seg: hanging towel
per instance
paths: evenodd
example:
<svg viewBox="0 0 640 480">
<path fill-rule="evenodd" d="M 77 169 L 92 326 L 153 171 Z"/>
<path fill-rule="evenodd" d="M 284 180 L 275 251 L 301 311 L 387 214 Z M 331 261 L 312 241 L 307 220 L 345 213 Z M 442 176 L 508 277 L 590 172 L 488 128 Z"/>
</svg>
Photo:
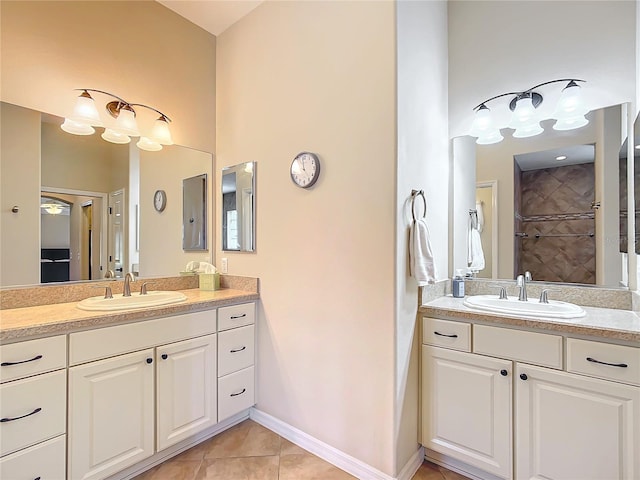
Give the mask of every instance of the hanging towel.
<svg viewBox="0 0 640 480">
<path fill-rule="evenodd" d="M 485 267 L 485 260 L 481 242 L 480 233 L 477 228 L 474 228 L 473 222 L 470 221 L 469 229 L 468 250 L 468 265 L 469 269 L 475 272 L 482 271 Z"/>
<path fill-rule="evenodd" d="M 430 234 L 426 223 L 422 218 L 412 223 L 410 229 L 409 251 L 410 261 L 410 273 L 417 281 L 419 286 L 423 286 L 436 281 L 436 272 L 430 240 Z"/>
<path fill-rule="evenodd" d="M 484 221 L 483 202 L 480 200 L 476 200 L 476 205 L 477 225 L 476 229 L 477 227 L 478 232 L 482 233 L 484 226 Z"/>
</svg>

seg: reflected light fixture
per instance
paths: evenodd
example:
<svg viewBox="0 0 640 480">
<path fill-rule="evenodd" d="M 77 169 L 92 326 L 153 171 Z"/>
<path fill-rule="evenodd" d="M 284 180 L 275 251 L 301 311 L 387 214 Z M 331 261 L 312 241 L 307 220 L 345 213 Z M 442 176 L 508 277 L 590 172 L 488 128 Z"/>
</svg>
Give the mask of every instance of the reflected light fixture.
<svg viewBox="0 0 640 480">
<path fill-rule="evenodd" d="M 503 138 L 499 126 L 495 125 L 491 117 L 490 111 L 486 104 L 491 101 L 506 96 L 513 96 L 508 108 L 513 112 L 507 127 L 514 130 L 513 138 L 523 138 L 535 136 L 545 131 L 539 123 L 544 119 L 540 117 L 537 107 L 543 102 L 543 96 L 535 90 L 547 85 L 562 82 L 568 82 L 561 94 L 553 114 L 552 118 L 557 119 L 552 129 L 559 130 L 570 130 L 582 127 L 589 123 L 585 116 L 589 111 L 580 97 L 581 87 L 575 82 L 584 82 L 584 80 L 574 79 L 558 79 L 539 84 L 524 91 L 504 93 L 490 98 L 474 107 L 475 115 L 469 134 L 477 138 L 476 144 L 490 144 L 500 142 Z"/>
<path fill-rule="evenodd" d="M 112 93 L 94 89 L 77 89 L 82 92 L 78 98 L 72 114 L 65 119 L 61 127 L 65 132 L 76 135 L 90 135 L 96 132 L 94 127 L 104 127 L 93 98 L 89 92 L 99 93 L 117 99 L 107 103 L 105 108 L 111 117 L 115 118 L 115 124 L 110 127 L 106 127 L 101 136 L 104 140 L 118 144 L 125 144 L 130 143 L 132 137 L 141 137 L 136 144 L 141 150 L 156 151 L 163 149 L 163 145 L 172 145 L 173 143 L 168 124 L 171 120 L 165 114 L 154 108 L 144 104 L 130 103 Z M 136 118 L 137 114 L 134 107 L 141 107 L 154 111 L 159 115 L 149 135 L 142 135 L 138 128 Z"/>
<path fill-rule="evenodd" d="M 41 204 L 41 208 L 42 208 L 49 214 L 53 215 L 57 215 L 61 213 L 63 208 L 62 205 L 55 203 L 43 203 L 45 204 Z"/>
</svg>

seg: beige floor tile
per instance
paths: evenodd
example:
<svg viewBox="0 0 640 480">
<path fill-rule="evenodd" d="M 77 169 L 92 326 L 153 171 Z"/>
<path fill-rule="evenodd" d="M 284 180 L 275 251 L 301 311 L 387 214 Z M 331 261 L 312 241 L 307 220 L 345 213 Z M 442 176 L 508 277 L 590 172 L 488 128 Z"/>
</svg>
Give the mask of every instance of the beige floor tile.
<svg viewBox="0 0 640 480">
<path fill-rule="evenodd" d="M 287 454 L 280 457 L 279 480 L 351 480 L 355 478 L 343 471 L 323 460 L 309 453 L 299 453 L 297 454 Z"/>
<path fill-rule="evenodd" d="M 204 459 L 239 457 L 270 456 L 279 454 L 280 450 L 280 437 L 273 432 L 250 420 L 246 420 L 202 444 L 205 452 Z"/>
<path fill-rule="evenodd" d="M 465 476 L 449 470 L 443 467 L 439 467 L 441 472 L 446 480 L 470 480 L 468 479 L 470 478 Z"/>
<path fill-rule="evenodd" d="M 307 454 L 310 453 L 297 445 L 283 438 L 282 437 L 281 442 L 280 456 L 290 455 L 295 454 Z"/>
<path fill-rule="evenodd" d="M 198 473 L 197 480 L 278 480 L 278 466 L 279 460 L 278 456 L 262 456 L 258 457 L 228 458 L 217 458 L 204 461 Z"/>
<path fill-rule="evenodd" d="M 202 462 L 200 461 L 179 461 L 175 459 L 172 459 L 146 472 L 139 476 L 135 477 L 135 480 L 194 480 Z"/>
<path fill-rule="evenodd" d="M 439 467 L 425 460 L 416 473 L 412 478 L 412 480 L 445 480 L 444 476 L 441 472 Z"/>
</svg>

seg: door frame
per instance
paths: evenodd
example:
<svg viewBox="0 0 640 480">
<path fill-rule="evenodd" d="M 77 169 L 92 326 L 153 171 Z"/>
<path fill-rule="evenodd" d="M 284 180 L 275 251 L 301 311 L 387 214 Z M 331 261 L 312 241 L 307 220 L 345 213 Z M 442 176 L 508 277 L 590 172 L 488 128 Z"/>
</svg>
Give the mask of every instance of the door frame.
<svg viewBox="0 0 640 480">
<path fill-rule="evenodd" d="M 481 188 L 491 188 L 491 195 L 492 229 L 491 234 L 492 242 L 491 240 L 492 258 L 492 279 L 498 279 L 498 226 L 498 220 L 499 216 L 498 207 L 498 180 L 490 180 L 488 181 L 484 181 L 476 182 L 476 189 Z"/>
</svg>

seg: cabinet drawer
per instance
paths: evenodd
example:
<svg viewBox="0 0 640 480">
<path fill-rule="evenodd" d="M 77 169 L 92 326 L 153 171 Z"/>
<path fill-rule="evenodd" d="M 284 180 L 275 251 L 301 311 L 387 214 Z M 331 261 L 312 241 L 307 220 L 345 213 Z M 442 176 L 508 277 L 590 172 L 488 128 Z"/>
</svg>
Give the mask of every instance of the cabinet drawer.
<svg viewBox="0 0 640 480">
<path fill-rule="evenodd" d="M 221 331 L 242 326 L 253 324 L 255 323 L 255 302 L 219 308 L 218 313 L 218 330 Z"/>
<path fill-rule="evenodd" d="M 218 379 L 218 422 L 252 406 L 255 402 L 254 387 L 254 368 L 253 366 L 225 376 Z"/>
<path fill-rule="evenodd" d="M 66 470 L 65 445 L 66 437 L 63 435 L 29 448 L 24 449 L 0 459 L 0 478 L 10 480 L 26 479 L 59 480 L 66 478 Z"/>
<path fill-rule="evenodd" d="M 469 352 L 471 351 L 471 325 L 467 323 L 449 321 L 423 317 L 423 343 L 433 345 Z"/>
<path fill-rule="evenodd" d="M 0 444 L 2 449 L 1 454 L 5 455 L 34 444 L 65 433 L 66 419 L 66 371 L 58 371 L 0 385 L 0 397 L 3 401 L 0 405 L 0 419 L 15 419 L 0 423 Z"/>
<path fill-rule="evenodd" d="M 223 376 L 250 366 L 254 364 L 255 351 L 254 324 L 221 332 L 218 339 L 218 376 Z"/>
<path fill-rule="evenodd" d="M 210 310 L 122 325 L 91 330 L 70 334 L 69 357 L 70 366 L 144 349 L 163 344 L 214 333 L 216 329 L 216 310 Z"/>
<path fill-rule="evenodd" d="M 563 358 L 562 337 L 560 336 L 481 325 L 473 325 L 473 352 L 481 354 L 559 369 L 563 368 Z"/>
<path fill-rule="evenodd" d="M 0 346 L 0 383 L 54 370 L 65 368 L 67 363 L 66 346 L 66 337 L 64 335 L 54 337 L 39 339 Z"/>
<path fill-rule="evenodd" d="M 636 385 L 640 385 L 640 348 L 617 345 L 569 338 L 567 342 L 567 371 L 612 380 Z"/>
</svg>

